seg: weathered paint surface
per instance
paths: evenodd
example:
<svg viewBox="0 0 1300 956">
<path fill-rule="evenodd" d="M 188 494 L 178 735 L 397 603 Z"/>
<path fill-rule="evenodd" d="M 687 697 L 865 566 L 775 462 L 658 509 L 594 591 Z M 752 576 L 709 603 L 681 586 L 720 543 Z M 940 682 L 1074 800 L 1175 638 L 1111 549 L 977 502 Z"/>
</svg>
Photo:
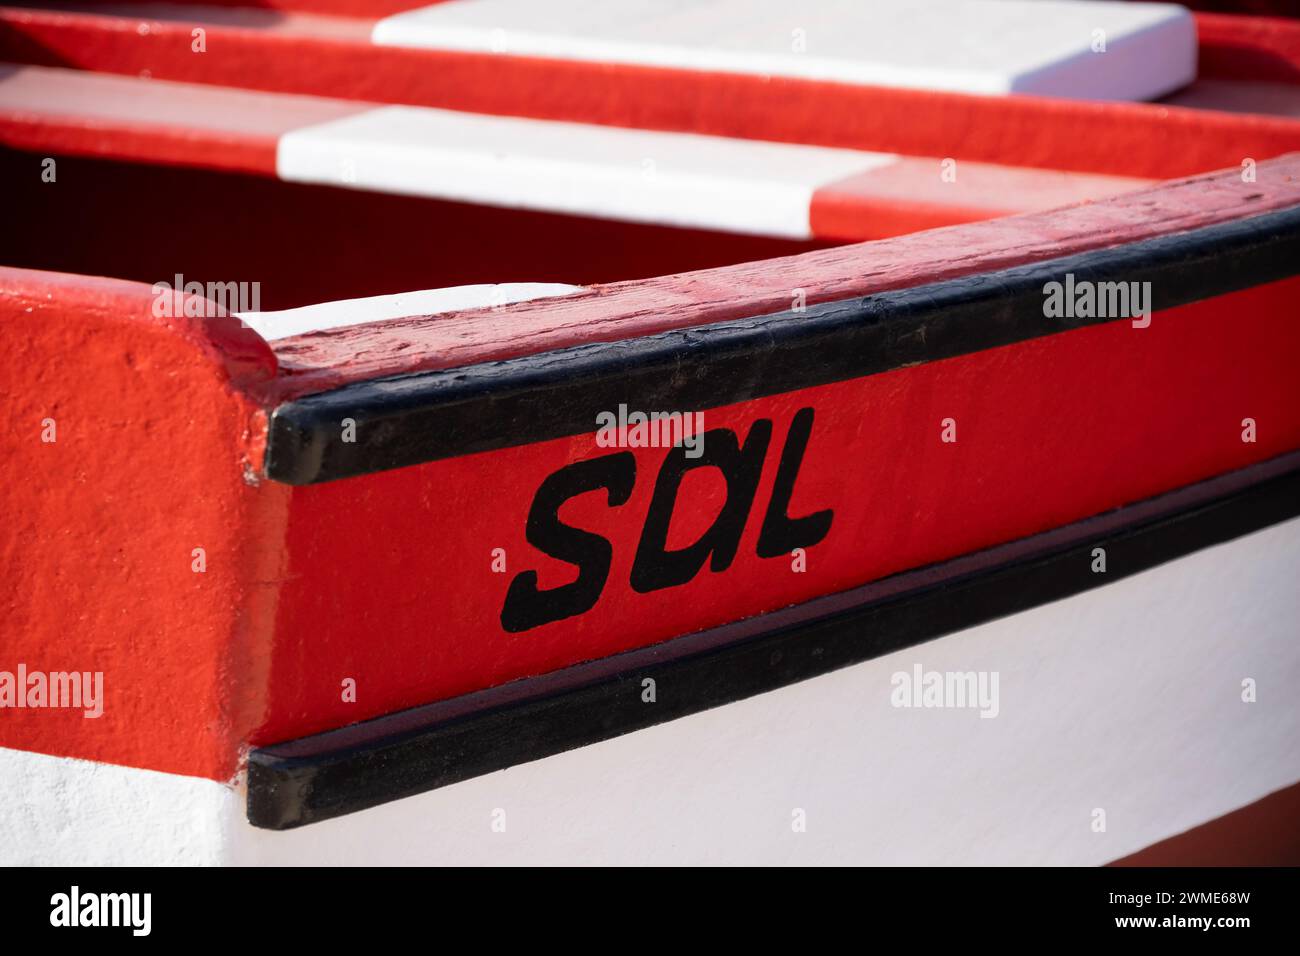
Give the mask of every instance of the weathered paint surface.
<svg viewBox="0 0 1300 956">
<path fill-rule="evenodd" d="M 0 540 L 0 586 L 6 618 L 0 648 L 0 670 L 103 671 L 104 716 L 87 720 L 80 709 L 6 709 L 0 719 L 0 746 L 222 779 L 236 772 L 241 744 L 265 707 L 271 617 L 276 600 L 287 490 L 253 483 L 264 416 L 256 395 L 274 380 L 276 361 L 263 340 L 233 320 L 155 317 L 155 297 L 148 285 L 0 268 L 0 386 L 5 410 L 3 471 L 5 527 Z M 195 547 L 206 551 L 206 572 L 192 571 Z M 55 442 L 42 441 L 46 420 L 53 421 Z"/>
</svg>

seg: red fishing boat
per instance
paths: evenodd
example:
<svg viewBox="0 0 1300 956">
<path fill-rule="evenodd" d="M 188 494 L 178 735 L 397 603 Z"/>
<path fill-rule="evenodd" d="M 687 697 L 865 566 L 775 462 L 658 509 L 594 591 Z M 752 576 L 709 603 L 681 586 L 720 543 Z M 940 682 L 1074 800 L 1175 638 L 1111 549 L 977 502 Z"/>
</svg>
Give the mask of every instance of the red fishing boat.
<svg viewBox="0 0 1300 956">
<path fill-rule="evenodd" d="M 7 618 L 0 650 L 0 860 L 10 863 L 764 863 L 1040 864 L 1298 862 L 1300 619 L 1300 23 L 1280 4 L 1212 11 L 1167 4 L 1030 0 L 594 4 L 577 0 L 210 0 L 206 3 L 84 2 L 0 6 L 0 164 L 9 216 L 0 237 L 0 384 L 7 411 L 0 563 Z"/>
</svg>

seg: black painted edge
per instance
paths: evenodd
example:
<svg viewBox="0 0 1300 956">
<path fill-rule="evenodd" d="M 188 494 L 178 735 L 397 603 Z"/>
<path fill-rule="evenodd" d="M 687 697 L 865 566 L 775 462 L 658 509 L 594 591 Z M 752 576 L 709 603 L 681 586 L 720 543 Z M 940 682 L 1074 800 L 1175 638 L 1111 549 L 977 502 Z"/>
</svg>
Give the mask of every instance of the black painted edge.
<svg viewBox="0 0 1300 956">
<path fill-rule="evenodd" d="M 248 772 L 248 820 L 260 828 L 289 829 L 354 812 L 713 708 L 1101 586 L 1300 514 L 1300 451 L 1047 532 L 764 615 L 446 701 L 406 710 L 343 728 L 251 751 Z M 1094 547 L 1106 548 L 1107 572 L 1091 571 Z M 643 679 L 656 680 L 657 702 L 641 701 Z"/>
<path fill-rule="evenodd" d="M 446 458 L 595 431 L 595 415 L 623 404 L 646 411 L 695 411 L 939 360 L 1119 319 L 1064 319 L 1044 316 L 1043 285 L 1073 272 L 1077 280 L 1151 282 L 1153 312 L 1300 274 L 1300 210 L 1299 206 L 1199 229 L 994 272 L 809 307 L 804 313 L 785 312 L 449 369 L 366 381 L 286 402 L 272 413 L 265 466 L 267 477 L 293 486 L 329 481 Z M 355 441 L 342 441 L 342 420 L 355 419 Z"/>
</svg>

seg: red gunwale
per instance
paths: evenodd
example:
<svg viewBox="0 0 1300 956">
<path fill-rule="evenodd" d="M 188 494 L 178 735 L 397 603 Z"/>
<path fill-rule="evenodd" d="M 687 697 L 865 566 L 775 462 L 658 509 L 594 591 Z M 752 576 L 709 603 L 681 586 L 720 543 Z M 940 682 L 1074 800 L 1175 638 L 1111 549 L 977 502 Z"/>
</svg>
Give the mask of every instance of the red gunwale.
<svg viewBox="0 0 1300 956">
<path fill-rule="evenodd" d="M 283 339 L 272 343 L 281 365 L 281 396 L 289 398 L 362 380 L 503 359 L 591 342 L 607 341 L 789 309 L 793 290 L 804 289 L 808 303 L 827 302 L 1006 268 L 1183 231 L 1300 204 L 1300 153 L 1259 165 L 1257 182 L 1245 183 L 1236 169 L 1208 174 L 1061 210 L 992 220 L 776 259 L 666 277 L 605 285 L 569 297 L 514 305 L 505 314 L 484 310 L 380 322 Z"/>
</svg>

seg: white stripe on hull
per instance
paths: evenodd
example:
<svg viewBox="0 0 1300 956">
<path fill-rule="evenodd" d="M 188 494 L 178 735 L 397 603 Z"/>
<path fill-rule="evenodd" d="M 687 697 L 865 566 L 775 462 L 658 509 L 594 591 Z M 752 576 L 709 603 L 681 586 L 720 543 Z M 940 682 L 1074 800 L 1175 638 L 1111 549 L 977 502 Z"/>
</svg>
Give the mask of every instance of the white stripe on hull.
<svg viewBox="0 0 1300 956">
<path fill-rule="evenodd" d="M 1115 859 L 1255 801 L 1300 779 L 1300 703 L 1290 691 L 1300 682 L 1299 518 L 1081 595 L 718 709 L 355 814 L 287 832 L 256 831 L 243 820 L 242 794 L 212 782 L 0 750 L 0 795 L 9 809 L 0 832 L 0 862 L 200 862 L 333 864 L 642 863 L 1098 864 Z M 986 720 L 974 709 L 910 709 L 891 705 L 891 676 L 920 664 L 926 671 L 997 672 L 999 716 Z M 1257 681 L 1258 701 L 1242 701 L 1242 680 Z M 1097 809 L 1105 811 L 1106 832 L 1093 830 Z M 794 832 L 796 810 L 806 817 L 806 832 Z"/>
</svg>

